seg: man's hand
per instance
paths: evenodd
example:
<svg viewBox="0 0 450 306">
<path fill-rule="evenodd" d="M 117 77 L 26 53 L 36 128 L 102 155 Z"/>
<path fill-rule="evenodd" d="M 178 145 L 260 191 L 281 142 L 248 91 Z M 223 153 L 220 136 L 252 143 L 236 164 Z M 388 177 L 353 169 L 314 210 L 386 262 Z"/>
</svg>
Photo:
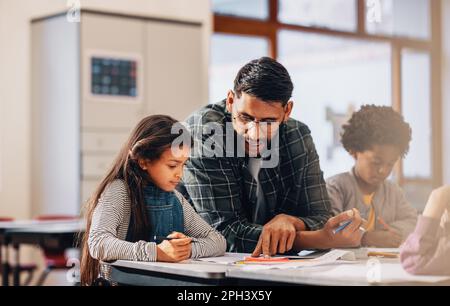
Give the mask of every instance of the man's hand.
<svg viewBox="0 0 450 306">
<path fill-rule="evenodd" d="M 283 254 L 291 250 L 293 246 L 296 235 L 296 231 L 302 228 L 302 222 L 298 218 L 284 214 L 280 214 L 275 217 L 264 226 L 256 247 L 252 255 L 254 257 L 258 257 L 261 253 L 265 256 L 272 256 L 278 253 Z"/>
<path fill-rule="evenodd" d="M 321 231 L 324 238 L 325 244 L 330 248 L 336 248 L 359 247 L 361 244 L 361 240 L 363 235 L 365 231 L 361 229 L 363 221 L 358 210 L 354 209 L 342 213 L 328 220 L 324 227 Z M 348 221 L 351 220 L 353 221 L 344 229 L 337 233 L 333 232 L 344 222 Z"/>
</svg>

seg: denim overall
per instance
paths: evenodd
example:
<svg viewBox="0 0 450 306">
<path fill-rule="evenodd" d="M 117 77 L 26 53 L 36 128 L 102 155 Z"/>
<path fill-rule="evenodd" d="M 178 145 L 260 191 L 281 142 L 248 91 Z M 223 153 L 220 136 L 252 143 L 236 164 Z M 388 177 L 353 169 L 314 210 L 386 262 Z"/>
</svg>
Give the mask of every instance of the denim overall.
<svg viewBox="0 0 450 306">
<path fill-rule="evenodd" d="M 184 232 L 184 217 L 182 205 L 176 196 L 174 192 L 167 192 L 159 188 L 150 182 L 143 190 L 147 216 L 150 228 L 147 239 L 148 242 L 154 242 L 154 236 L 161 236 L 165 237 L 175 231 L 182 233 Z M 130 242 L 130 233 L 132 226 L 132 219 L 131 217 L 126 240 Z"/>
</svg>

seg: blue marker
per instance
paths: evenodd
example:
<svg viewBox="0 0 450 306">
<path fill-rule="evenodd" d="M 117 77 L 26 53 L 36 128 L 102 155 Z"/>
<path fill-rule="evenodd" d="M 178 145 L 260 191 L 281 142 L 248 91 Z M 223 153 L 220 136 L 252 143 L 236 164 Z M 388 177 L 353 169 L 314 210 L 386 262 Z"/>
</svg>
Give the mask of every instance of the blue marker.
<svg viewBox="0 0 450 306">
<path fill-rule="evenodd" d="M 170 238 L 163 236 L 156 236 L 156 234 L 153 238 L 153 241 L 158 243 L 162 243 L 164 240 L 169 241 L 177 239 L 178 238 Z"/>
<path fill-rule="evenodd" d="M 348 221 L 347 221 L 340 225 L 337 229 L 333 230 L 333 233 L 336 234 L 343 230 L 354 221 L 350 220 Z M 363 232 L 366 232 L 366 229 L 363 227 L 358 228 Z"/>
</svg>

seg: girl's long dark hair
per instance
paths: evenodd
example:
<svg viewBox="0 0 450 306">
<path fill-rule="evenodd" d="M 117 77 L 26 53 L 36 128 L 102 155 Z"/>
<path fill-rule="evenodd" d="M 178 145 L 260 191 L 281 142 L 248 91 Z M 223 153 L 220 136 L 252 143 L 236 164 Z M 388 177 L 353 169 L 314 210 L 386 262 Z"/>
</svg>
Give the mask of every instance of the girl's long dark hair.
<svg viewBox="0 0 450 306">
<path fill-rule="evenodd" d="M 95 191 L 85 206 L 84 213 L 87 221 L 85 233 L 80 236 L 80 240 L 82 248 L 80 271 L 81 285 L 92 285 L 99 273 L 99 261 L 93 258 L 90 254 L 88 244 L 88 239 L 93 213 L 103 192 L 107 186 L 117 179 L 123 180 L 126 186 L 131 205 L 131 213 L 130 222 L 132 226 L 130 235 L 132 242 L 142 240 L 146 240 L 146 235 L 149 231 L 149 226 L 143 201 L 143 188 L 149 180 L 148 174 L 139 167 L 138 160 L 143 159 L 152 161 L 158 160 L 166 149 L 170 148 L 174 140 L 184 133 L 189 133 L 185 130 L 179 130 L 172 134 L 172 128 L 178 121 L 168 116 L 160 115 L 154 115 L 142 119 L 134 129 L 129 138 L 119 153 L 112 166 Z"/>
</svg>

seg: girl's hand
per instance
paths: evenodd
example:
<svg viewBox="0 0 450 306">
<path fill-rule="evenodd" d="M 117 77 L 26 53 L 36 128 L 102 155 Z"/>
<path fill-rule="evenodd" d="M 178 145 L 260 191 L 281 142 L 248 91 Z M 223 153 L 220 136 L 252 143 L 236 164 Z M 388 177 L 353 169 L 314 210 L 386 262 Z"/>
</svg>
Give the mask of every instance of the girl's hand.
<svg viewBox="0 0 450 306">
<path fill-rule="evenodd" d="M 157 261 L 166 262 L 179 262 L 187 259 L 191 257 L 192 244 L 191 246 L 192 239 L 188 237 L 181 233 L 174 232 L 167 237 L 170 238 L 176 238 L 169 241 L 165 240 L 161 243 L 157 245 Z"/>
<path fill-rule="evenodd" d="M 444 186 L 433 191 L 430 196 L 428 202 L 424 211 L 423 216 L 435 219 L 440 219 L 447 208 L 450 210 L 450 186 Z"/>
</svg>

